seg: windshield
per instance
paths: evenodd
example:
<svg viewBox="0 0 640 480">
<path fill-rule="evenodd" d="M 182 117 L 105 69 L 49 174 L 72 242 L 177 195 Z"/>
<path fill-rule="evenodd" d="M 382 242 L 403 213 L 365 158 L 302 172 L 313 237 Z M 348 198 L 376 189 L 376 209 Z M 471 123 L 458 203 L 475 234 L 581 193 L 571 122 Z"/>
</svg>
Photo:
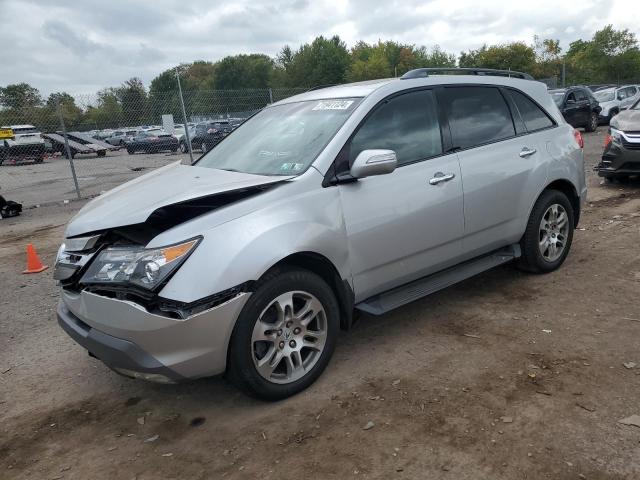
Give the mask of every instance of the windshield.
<svg viewBox="0 0 640 480">
<path fill-rule="evenodd" d="M 613 101 L 615 98 L 615 90 L 601 90 L 603 91 L 598 91 L 594 93 L 595 98 L 600 102 L 604 102 Z"/>
<path fill-rule="evenodd" d="M 360 99 L 356 98 L 305 101 L 274 106 L 266 108 L 245 122 L 198 161 L 196 166 L 263 175 L 297 175 L 306 170 L 356 107 Z"/>
<path fill-rule="evenodd" d="M 551 95 L 557 106 L 561 106 L 564 98 L 564 92 L 553 92 Z"/>
</svg>

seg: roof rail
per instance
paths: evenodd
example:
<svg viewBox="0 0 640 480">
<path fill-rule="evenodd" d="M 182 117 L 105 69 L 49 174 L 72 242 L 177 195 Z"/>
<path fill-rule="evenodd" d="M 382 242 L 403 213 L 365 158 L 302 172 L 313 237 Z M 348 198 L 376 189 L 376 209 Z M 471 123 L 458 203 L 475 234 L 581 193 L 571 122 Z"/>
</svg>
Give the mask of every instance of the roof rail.
<svg viewBox="0 0 640 480">
<path fill-rule="evenodd" d="M 498 76 L 520 78 L 530 80 L 535 80 L 532 76 L 526 73 L 516 71 L 481 68 L 468 68 L 445 67 L 441 68 L 421 68 L 410 70 L 400 77 L 400 79 L 410 79 L 427 77 L 431 74 L 445 74 L 449 72 L 456 74 L 485 75 L 490 76 Z"/>
</svg>

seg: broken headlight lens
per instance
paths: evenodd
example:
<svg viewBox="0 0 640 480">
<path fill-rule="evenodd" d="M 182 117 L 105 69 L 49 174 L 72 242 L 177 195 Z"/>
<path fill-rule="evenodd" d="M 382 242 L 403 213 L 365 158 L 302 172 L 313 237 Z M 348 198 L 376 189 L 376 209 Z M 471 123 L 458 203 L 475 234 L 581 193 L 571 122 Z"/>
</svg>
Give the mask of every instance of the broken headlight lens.
<svg viewBox="0 0 640 480">
<path fill-rule="evenodd" d="M 159 248 L 129 247 L 110 247 L 102 250 L 91 264 L 79 282 L 83 284 L 130 284 L 150 290 L 154 289 L 159 285 L 173 272 L 178 268 L 199 243 L 200 239 L 194 239 L 183 243 Z"/>
</svg>

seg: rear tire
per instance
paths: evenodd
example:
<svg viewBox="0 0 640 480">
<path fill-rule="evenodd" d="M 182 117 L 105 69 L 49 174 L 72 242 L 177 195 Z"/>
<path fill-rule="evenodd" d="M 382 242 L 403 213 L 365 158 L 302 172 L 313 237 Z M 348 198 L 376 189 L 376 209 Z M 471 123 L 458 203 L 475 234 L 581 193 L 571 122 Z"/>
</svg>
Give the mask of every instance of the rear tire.
<svg viewBox="0 0 640 480">
<path fill-rule="evenodd" d="M 103 157 L 106 156 L 106 150 L 100 150 L 97 152 L 97 156 L 99 157 Z"/>
<path fill-rule="evenodd" d="M 256 283 L 254 292 L 245 305 L 237 321 L 229 343 L 227 375 L 228 379 L 244 392 L 259 399 L 271 401 L 283 399 L 304 390 L 318 378 L 327 365 L 334 350 L 340 323 L 340 310 L 333 291 L 318 275 L 303 269 L 282 268 L 268 273 Z"/>
<path fill-rule="evenodd" d="M 180 149 L 181 153 L 185 154 L 188 153 L 188 149 L 186 143 L 187 142 L 180 142 Z"/>
<path fill-rule="evenodd" d="M 130 148 L 127 148 L 127 150 L 128 154 L 133 155 L 135 152 L 135 150 Z"/>
<path fill-rule="evenodd" d="M 569 252 L 572 241 L 574 229 L 574 212 L 571 203 L 565 194 L 556 190 L 546 190 L 541 195 L 533 207 L 525 232 L 520 242 L 522 253 L 517 265 L 524 270 L 535 273 L 547 273 L 555 270 L 561 266 Z"/>
<path fill-rule="evenodd" d="M 591 112 L 589 119 L 589 121 L 587 125 L 585 125 L 585 131 L 588 132 L 593 132 L 597 129 L 598 125 L 598 117 L 597 113 L 593 112 Z"/>
</svg>

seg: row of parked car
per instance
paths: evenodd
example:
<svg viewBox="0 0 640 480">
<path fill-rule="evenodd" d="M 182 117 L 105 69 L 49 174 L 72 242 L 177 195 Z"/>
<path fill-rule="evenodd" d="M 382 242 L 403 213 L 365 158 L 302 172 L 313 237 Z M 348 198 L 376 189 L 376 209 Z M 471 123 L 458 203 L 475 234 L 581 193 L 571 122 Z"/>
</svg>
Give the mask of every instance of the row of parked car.
<svg viewBox="0 0 640 480">
<path fill-rule="evenodd" d="M 549 92 L 568 123 L 577 128 L 581 127 L 588 131 L 595 131 L 599 124 L 609 124 L 612 118 L 622 111 L 628 109 L 640 99 L 640 86 L 634 85 L 617 86 L 613 85 L 594 85 L 590 86 L 573 86 L 566 88 L 550 90 Z"/>
<path fill-rule="evenodd" d="M 105 136 L 104 131 L 93 133 L 96 138 L 101 138 L 106 142 L 114 146 L 125 148 L 130 155 L 140 151 L 147 153 L 155 153 L 163 151 L 175 152 L 179 149 L 183 154 L 188 152 L 188 141 L 190 141 L 192 150 L 200 151 L 206 153 L 242 123 L 244 119 L 231 118 L 229 119 L 220 119 L 196 123 L 185 124 L 176 124 L 172 132 L 168 132 L 164 128 L 159 126 L 131 128 L 110 131 L 109 135 Z"/>
</svg>

